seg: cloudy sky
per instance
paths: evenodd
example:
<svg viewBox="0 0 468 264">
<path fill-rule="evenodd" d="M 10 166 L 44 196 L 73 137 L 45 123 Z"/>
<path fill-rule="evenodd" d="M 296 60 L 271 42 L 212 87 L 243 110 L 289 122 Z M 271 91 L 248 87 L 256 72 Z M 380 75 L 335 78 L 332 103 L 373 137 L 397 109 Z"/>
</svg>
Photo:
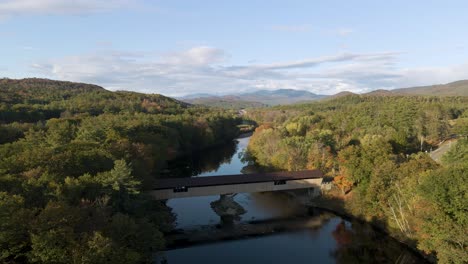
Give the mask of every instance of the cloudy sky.
<svg viewBox="0 0 468 264">
<path fill-rule="evenodd" d="M 112 90 L 129 90 L 177 96 L 195 93 L 227 94 L 258 89 L 275 89 L 284 88 L 301 89 L 322 94 L 332 94 L 342 91 L 364 92 L 376 89 L 387 89 L 449 82 L 468 78 L 468 1 L 415 1 L 347 1 L 312 1 L 308 0 L 268 1 L 220 1 L 170 0 L 166 1 L 118 0 L 0 0 L 0 77 L 16 78 L 37 77 L 93 83 Z"/>
</svg>

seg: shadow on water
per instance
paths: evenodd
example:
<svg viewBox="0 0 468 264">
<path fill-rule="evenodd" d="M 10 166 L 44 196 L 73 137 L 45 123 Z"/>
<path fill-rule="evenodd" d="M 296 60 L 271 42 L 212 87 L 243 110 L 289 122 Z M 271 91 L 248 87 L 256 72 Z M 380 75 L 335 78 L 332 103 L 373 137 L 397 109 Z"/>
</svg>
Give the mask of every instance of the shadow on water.
<svg viewBox="0 0 468 264">
<path fill-rule="evenodd" d="M 195 152 L 190 155 L 184 156 L 168 162 L 166 170 L 161 173 L 162 177 L 190 177 L 213 171 L 217 171 L 222 164 L 229 164 L 237 150 L 239 141 L 235 140 L 228 142 L 224 145 L 211 148 L 203 151 Z"/>
<path fill-rule="evenodd" d="M 391 238 L 368 225 L 316 209 L 309 210 L 300 203 L 298 194 L 292 196 L 279 193 L 260 193 L 256 194 L 240 194 L 230 197 L 210 196 L 167 200 L 166 204 L 177 217 L 175 233 L 166 233 L 169 250 L 159 253 L 154 263 L 257 263 L 396 263 L 401 264 L 426 263 L 423 259 Z M 249 166 L 240 156 L 247 144 L 249 139 L 239 139 L 222 146 L 171 161 L 164 177 L 188 177 L 214 175 L 237 174 L 247 171 L 255 170 L 254 166 Z M 331 208 L 343 208 L 342 200 L 322 199 Z M 320 206 L 320 201 L 316 204 Z"/>
<path fill-rule="evenodd" d="M 332 233 L 333 238 L 336 242 L 336 248 L 331 252 L 331 256 L 335 258 L 337 263 L 396 263 L 400 264 L 413 263 L 427 263 L 420 256 L 411 251 L 402 249 L 402 245 L 384 234 L 376 230 L 367 224 L 354 221 L 351 222 L 343 220 L 338 223 Z"/>
<path fill-rule="evenodd" d="M 426 262 L 413 252 L 406 250 L 397 242 L 391 239 L 367 225 L 357 222 L 351 222 L 327 213 L 326 215 L 312 216 L 308 218 L 294 218 L 264 221 L 258 221 L 238 227 L 221 228 L 217 229 L 206 227 L 185 236 L 186 240 L 178 241 L 179 245 L 161 254 L 158 259 L 165 259 L 170 263 L 288 263 L 386 263 L 409 264 Z"/>
<path fill-rule="evenodd" d="M 235 220 L 240 220 L 242 215 L 246 213 L 246 211 L 239 203 L 234 200 L 234 195 L 220 195 L 219 199 L 210 203 L 212 210 L 220 217 L 221 221 L 224 225 L 233 225 Z"/>
</svg>

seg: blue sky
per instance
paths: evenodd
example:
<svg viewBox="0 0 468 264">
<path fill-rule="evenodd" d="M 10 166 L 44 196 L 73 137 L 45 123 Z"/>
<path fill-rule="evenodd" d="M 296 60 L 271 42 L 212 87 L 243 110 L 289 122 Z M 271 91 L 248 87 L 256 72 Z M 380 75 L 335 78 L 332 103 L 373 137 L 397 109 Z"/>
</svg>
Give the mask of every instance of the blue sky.
<svg viewBox="0 0 468 264">
<path fill-rule="evenodd" d="M 194 93 L 226 94 L 259 89 L 275 89 L 284 88 L 301 89 L 323 94 L 331 94 L 346 90 L 355 92 L 444 83 L 468 78 L 468 1 L 293 1 L 212 1 L 74 0 L 0 0 L 0 77 L 17 78 L 38 77 L 94 83 L 112 90 L 128 90 L 177 96 Z"/>
</svg>

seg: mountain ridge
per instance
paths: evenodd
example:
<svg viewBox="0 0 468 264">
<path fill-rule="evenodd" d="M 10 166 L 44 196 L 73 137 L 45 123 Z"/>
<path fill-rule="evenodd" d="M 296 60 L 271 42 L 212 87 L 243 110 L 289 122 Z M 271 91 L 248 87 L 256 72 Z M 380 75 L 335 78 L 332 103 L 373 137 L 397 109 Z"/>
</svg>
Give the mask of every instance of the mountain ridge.
<svg viewBox="0 0 468 264">
<path fill-rule="evenodd" d="M 404 88 L 400 88 L 391 90 L 392 92 L 399 93 L 417 95 L 426 95 L 449 96 L 468 96 L 468 80 L 460 80 L 451 82 L 444 84 L 440 84 L 424 86 L 420 86 Z"/>
<path fill-rule="evenodd" d="M 202 101 L 205 104 L 209 105 L 215 102 L 224 101 L 228 101 L 232 102 L 236 101 L 240 102 L 244 104 L 247 103 L 254 104 L 258 103 L 263 105 L 267 105 L 290 104 L 294 103 L 318 100 L 327 97 L 324 95 L 316 94 L 305 90 L 285 89 L 278 89 L 276 90 L 259 90 L 248 92 L 236 94 L 224 95 L 220 96 L 214 95 L 196 98 L 190 98 L 191 96 L 187 100 L 187 96 L 183 97 L 178 97 L 177 99 L 184 101 L 188 103 L 198 103 Z"/>
<path fill-rule="evenodd" d="M 333 95 L 323 95 L 317 94 L 304 90 L 288 89 L 266 90 L 258 90 L 234 94 L 222 95 L 218 95 L 206 93 L 200 93 L 174 98 L 177 101 L 184 103 L 210 106 L 235 109 L 263 107 L 275 105 L 286 104 L 303 103 L 325 99 L 331 99 L 351 95 L 376 96 L 410 96 L 414 95 L 427 96 L 468 96 L 468 80 L 460 80 L 448 83 L 425 86 L 391 89 L 392 90 L 378 89 L 367 93 L 359 94 L 348 91 L 343 91 Z M 57 100 L 61 100 L 76 96 L 84 92 L 93 92 L 102 93 L 111 92 L 98 85 L 75 82 L 55 80 L 51 80 L 43 78 L 32 78 L 18 79 L 2 78 L 0 81 L 0 101 L 7 102 L 11 100 L 20 101 L 26 101 L 36 97 L 35 102 L 43 104 L 44 100 L 38 102 L 37 98 Z M 115 95 L 122 93 L 129 92 L 134 94 L 134 96 L 152 97 L 151 101 L 169 100 L 173 98 L 161 95 L 153 94 L 144 94 L 136 92 L 126 91 L 117 91 Z M 47 95 L 52 91 L 56 91 L 59 96 L 52 99 Z"/>
</svg>

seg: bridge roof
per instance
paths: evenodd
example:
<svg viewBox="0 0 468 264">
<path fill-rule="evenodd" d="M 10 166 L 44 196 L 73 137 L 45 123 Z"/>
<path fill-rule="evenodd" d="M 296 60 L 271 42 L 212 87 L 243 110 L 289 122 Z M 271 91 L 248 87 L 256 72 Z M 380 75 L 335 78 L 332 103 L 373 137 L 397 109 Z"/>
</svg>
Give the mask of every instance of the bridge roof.
<svg viewBox="0 0 468 264">
<path fill-rule="evenodd" d="M 199 187 L 223 185 L 241 184 L 245 184 L 263 182 L 272 182 L 282 180 L 288 181 L 293 180 L 319 178 L 323 178 L 323 173 L 318 170 L 305 170 L 307 171 L 285 172 L 259 173 L 250 174 L 228 175 L 217 176 L 197 177 L 175 178 L 169 178 L 157 179 L 155 190 L 166 189 L 172 189 L 178 187 Z"/>
</svg>

